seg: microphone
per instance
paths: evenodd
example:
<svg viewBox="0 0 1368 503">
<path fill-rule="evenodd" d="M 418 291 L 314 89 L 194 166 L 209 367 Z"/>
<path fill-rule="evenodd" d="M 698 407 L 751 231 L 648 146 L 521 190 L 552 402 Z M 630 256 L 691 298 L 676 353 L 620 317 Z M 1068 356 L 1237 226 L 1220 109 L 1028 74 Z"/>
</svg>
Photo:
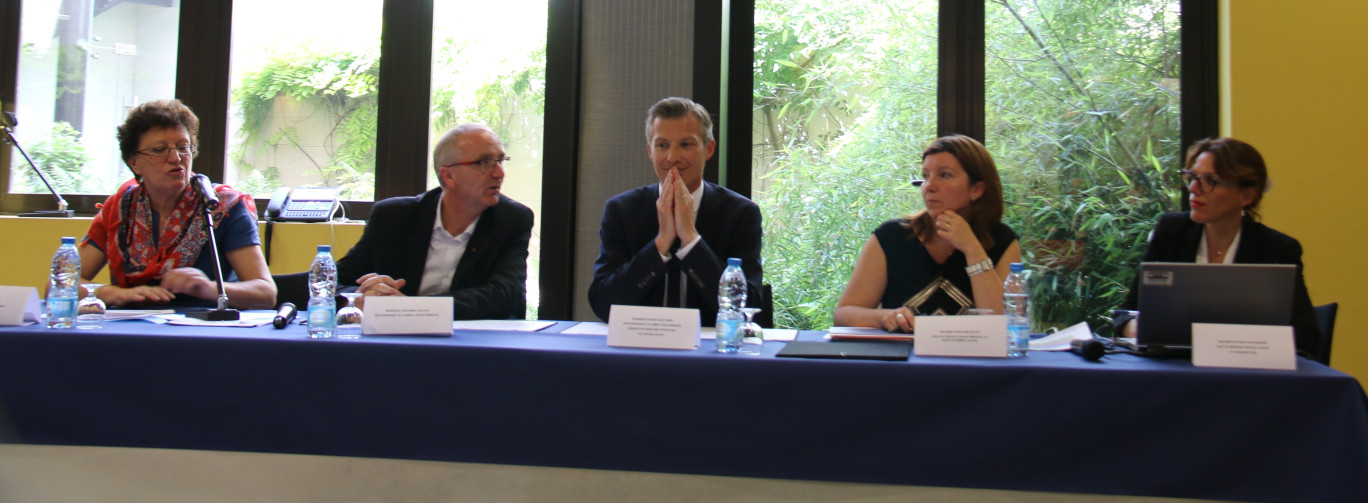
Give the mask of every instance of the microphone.
<svg viewBox="0 0 1368 503">
<path fill-rule="evenodd" d="M 13 134 L 13 129 L 18 123 L 16 115 L 9 111 L 4 111 L 0 116 L 0 123 L 7 139 L 21 154 L 29 166 L 38 174 L 40 179 L 57 201 L 58 210 L 42 210 L 20 213 L 18 217 L 50 217 L 69 218 L 74 216 L 74 211 L 68 209 L 68 204 L 61 196 L 59 192 L 55 189 L 45 173 L 36 166 L 28 155 L 22 148 Z"/>
<path fill-rule="evenodd" d="M 195 174 L 193 177 L 193 183 L 201 199 L 210 210 L 214 210 L 218 208 L 220 203 L 210 181 L 206 175 L 202 174 Z"/>
<path fill-rule="evenodd" d="M 297 316 L 297 308 L 293 303 L 287 302 L 283 302 L 272 324 L 277 329 L 283 329 Z"/>
<path fill-rule="evenodd" d="M 1104 355 L 1106 350 L 1104 344 L 1100 341 L 1093 339 L 1075 339 L 1070 341 L 1070 351 L 1081 356 L 1086 360 L 1091 361 L 1099 361 Z"/>
<path fill-rule="evenodd" d="M 213 227 L 213 219 L 212 210 L 217 209 L 220 204 L 210 183 L 208 177 L 202 174 L 195 174 L 192 178 L 192 182 L 205 206 L 205 231 L 209 238 L 209 249 L 214 259 L 217 276 L 216 280 L 219 292 L 217 308 L 209 311 L 195 311 L 185 313 L 189 317 L 210 321 L 235 321 L 240 319 L 240 314 L 237 310 L 228 308 L 228 298 L 223 282 L 223 269 L 220 261 L 216 239 Z"/>
</svg>

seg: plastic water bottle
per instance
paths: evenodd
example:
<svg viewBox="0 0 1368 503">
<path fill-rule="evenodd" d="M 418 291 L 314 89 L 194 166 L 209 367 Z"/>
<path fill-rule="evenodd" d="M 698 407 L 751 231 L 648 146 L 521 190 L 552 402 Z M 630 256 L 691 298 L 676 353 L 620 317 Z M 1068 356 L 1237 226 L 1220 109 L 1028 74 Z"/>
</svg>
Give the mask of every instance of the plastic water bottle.
<svg viewBox="0 0 1368 503">
<path fill-rule="evenodd" d="M 1010 265 L 1010 273 L 1003 285 L 1004 298 L 1003 305 L 1007 321 L 1008 357 L 1023 357 L 1027 355 L 1029 349 L 1031 314 L 1031 297 L 1027 282 L 1023 274 L 1023 263 L 1015 262 Z"/>
<path fill-rule="evenodd" d="M 740 310 L 746 304 L 747 296 L 747 282 L 741 267 L 741 258 L 727 258 L 727 268 L 723 272 L 719 283 L 718 298 L 719 309 L 716 320 L 715 339 L 717 351 L 725 353 L 735 353 L 742 347 L 742 341 L 738 330 L 744 322 L 744 316 Z"/>
<path fill-rule="evenodd" d="M 75 245 L 76 237 L 62 237 L 60 246 L 55 253 L 51 262 L 50 279 L 46 302 L 48 328 L 72 328 L 79 294 L 78 285 L 80 280 L 81 264 L 80 255 Z"/>
<path fill-rule="evenodd" d="M 334 336 L 335 319 L 336 311 L 335 299 L 337 287 L 337 268 L 330 253 L 331 245 L 318 245 L 317 252 L 310 269 L 309 280 L 309 288 L 310 296 L 307 309 L 308 333 L 310 338 L 330 338 Z"/>
</svg>

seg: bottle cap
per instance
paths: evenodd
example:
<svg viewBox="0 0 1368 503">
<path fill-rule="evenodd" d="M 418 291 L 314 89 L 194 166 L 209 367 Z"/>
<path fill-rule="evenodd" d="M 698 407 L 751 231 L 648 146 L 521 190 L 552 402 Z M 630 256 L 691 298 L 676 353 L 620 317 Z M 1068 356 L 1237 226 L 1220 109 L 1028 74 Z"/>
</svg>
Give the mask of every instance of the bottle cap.
<svg viewBox="0 0 1368 503">
<path fill-rule="evenodd" d="M 331 245 L 318 245 L 317 248 L 317 252 L 320 253 L 330 253 L 331 249 Z"/>
<path fill-rule="evenodd" d="M 727 259 L 727 264 L 730 268 L 730 266 L 735 266 L 740 267 L 742 263 L 740 258 L 731 257 Z"/>
<path fill-rule="evenodd" d="M 65 236 L 60 238 L 61 240 L 61 244 L 65 245 L 68 244 L 75 244 L 77 238 L 68 236 Z"/>
<path fill-rule="evenodd" d="M 1023 263 L 1019 262 L 1014 262 L 1010 264 L 1010 271 L 1014 273 L 1021 272 L 1023 271 Z"/>
</svg>

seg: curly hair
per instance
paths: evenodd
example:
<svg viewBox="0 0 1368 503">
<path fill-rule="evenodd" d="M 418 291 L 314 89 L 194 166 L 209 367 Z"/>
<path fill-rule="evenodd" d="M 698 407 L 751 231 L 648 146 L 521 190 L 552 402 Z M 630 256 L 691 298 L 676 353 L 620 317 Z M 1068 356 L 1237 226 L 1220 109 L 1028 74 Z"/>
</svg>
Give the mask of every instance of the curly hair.
<svg viewBox="0 0 1368 503">
<path fill-rule="evenodd" d="M 122 157 L 127 165 L 131 166 L 133 157 L 137 154 L 138 146 L 143 135 L 154 129 L 184 127 L 190 137 L 192 144 L 196 144 L 200 121 L 191 109 L 177 99 L 151 101 L 140 104 L 131 109 L 124 123 L 117 127 L 117 138 Z M 135 172 L 135 178 L 139 178 Z"/>
</svg>

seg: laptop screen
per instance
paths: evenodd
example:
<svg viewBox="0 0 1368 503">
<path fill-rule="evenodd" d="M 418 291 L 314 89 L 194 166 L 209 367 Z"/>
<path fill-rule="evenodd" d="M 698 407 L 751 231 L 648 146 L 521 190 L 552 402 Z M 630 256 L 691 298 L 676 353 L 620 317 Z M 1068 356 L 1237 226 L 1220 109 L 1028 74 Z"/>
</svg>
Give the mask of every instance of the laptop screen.
<svg viewBox="0 0 1368 503">
<path fill-rule="evenodd" d="M 1296 269 L 1294 265 L 1278 264 L 1204 264 L 1148 262 L 1141 264 L 1138 299 L 1140 315 L 1137 338 L 1138 345 L 1153 347 L 1191 347 L 1191 324 L 1196 323 L 1210 323 L 1264 325 L 1290 325 Z"/>
</svg>

